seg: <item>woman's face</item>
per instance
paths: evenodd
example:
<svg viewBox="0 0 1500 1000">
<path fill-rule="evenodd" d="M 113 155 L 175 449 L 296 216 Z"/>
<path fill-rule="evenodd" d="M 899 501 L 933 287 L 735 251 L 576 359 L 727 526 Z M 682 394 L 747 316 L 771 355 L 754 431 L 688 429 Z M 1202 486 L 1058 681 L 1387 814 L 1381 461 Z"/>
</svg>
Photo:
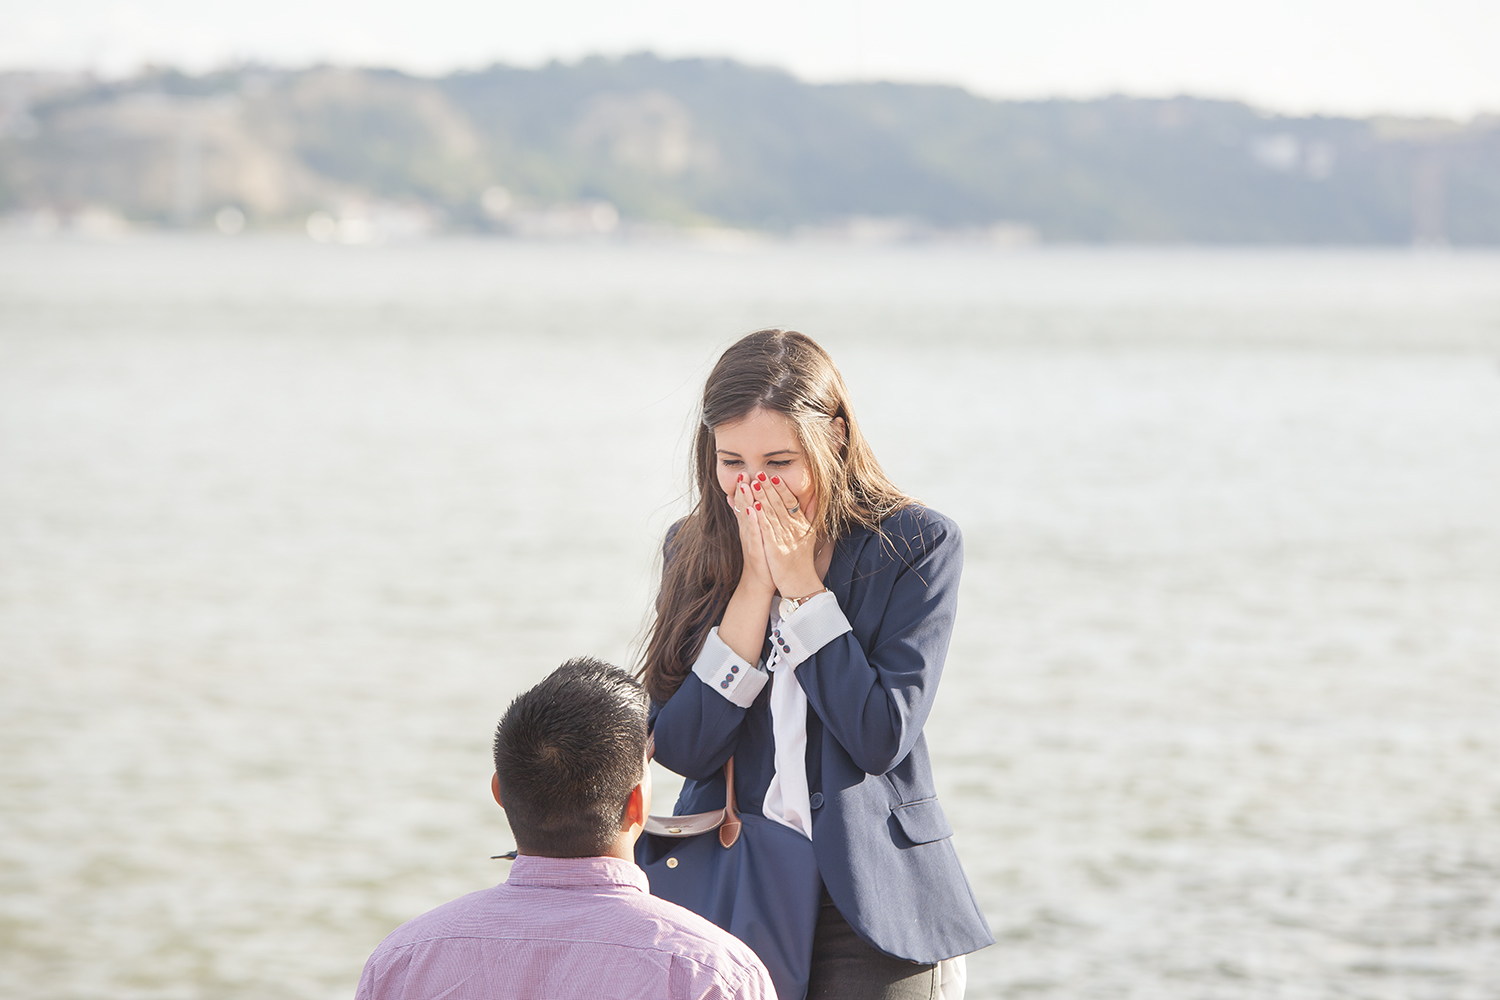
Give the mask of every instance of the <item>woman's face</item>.
<svg viewBox="0 0 1500 1000">
<path fill-rule="evenodd" d="M 747 483 L 760 473 L 780 477 L 796 498 L 803 514 L 809 521 L 815 521 L 816 494 L 807 458 L 791 422 L 784 414 L 758 407 L 740 420 L 724 423 L 714 428 L 718 482 L 725 496 L 733 500 L 739 475 L 743 474 Z"/>
</svg>

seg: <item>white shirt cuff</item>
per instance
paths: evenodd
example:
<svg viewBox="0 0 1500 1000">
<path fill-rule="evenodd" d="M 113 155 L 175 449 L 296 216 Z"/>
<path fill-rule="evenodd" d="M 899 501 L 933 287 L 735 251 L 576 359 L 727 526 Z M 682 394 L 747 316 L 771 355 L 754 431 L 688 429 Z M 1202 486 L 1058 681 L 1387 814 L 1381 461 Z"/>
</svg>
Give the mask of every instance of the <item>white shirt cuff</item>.
<svg viewBox="0 0 1500 1000">
<path fill-rule="evenodd" d="M 719 636 L 717 627 L 712 627 L 692 670 L 709 687 L 718 691 L 733 704 L 742 708 L 749 708 L 770 678 L 768 673 L 751 665 L 732 650 Z"/>
<path fill-rule="evenodd" d="M 806 602 L 789 618 L 780 622 L 772 631 L 772 640 L 781 650 L 781 664 L 794 668 L 810 657 L 830 641 L 852 630 L 832 591 L 824 591 Z"/>
</svg>

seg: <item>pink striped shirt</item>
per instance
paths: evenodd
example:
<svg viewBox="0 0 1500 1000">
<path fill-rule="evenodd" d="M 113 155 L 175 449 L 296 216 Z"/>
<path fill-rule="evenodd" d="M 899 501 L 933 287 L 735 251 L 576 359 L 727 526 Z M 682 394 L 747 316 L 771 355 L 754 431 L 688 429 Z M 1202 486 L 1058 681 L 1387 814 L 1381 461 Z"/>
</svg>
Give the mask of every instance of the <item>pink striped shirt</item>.
<svg viewBox="0 0 1500 1000">
<path fill-rule="evenodd" d="M 736 938 L 695 914 L 651 895 L 646 874 L 633 863 L 610 857 L 550 858 L 523 855 L 517 858 L 506 883 L 449 902 L 400 926 L 381 943 L 367 962 L 356 995 L 358 1000 L 526 1000 L 533 998 L 587 998 L 591 1000 L 776 1000 L 772 980 L 754 953 Z"/>
</svg>

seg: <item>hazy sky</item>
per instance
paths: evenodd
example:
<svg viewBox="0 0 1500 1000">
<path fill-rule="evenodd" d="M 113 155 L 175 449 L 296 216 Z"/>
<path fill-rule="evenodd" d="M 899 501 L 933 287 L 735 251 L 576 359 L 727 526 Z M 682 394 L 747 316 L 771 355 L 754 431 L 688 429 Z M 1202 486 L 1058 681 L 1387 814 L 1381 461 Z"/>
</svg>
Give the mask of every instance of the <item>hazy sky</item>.
<svg viewBox="0 0 1500 1000">
<path fill-rule="evenodd" d="M 294 66 L 316 61 L 388 65 L 432 74 L 499 61 L 522 64 L 649 49 L 666 56 L 720 55 L 783 67 L 811 80 L 884 79 L 953 83 L 999 97 L 1190 94 L 1242 98 L 1272 109 L 1294 111 L 1434 113 L 1461 116 L 1500 109 L 1500 0 L 1052 0 L 1008 4 L 973 0 L 760 0 L 731 4 L 708 0 L 533 0 L 527 3 L 450 0 L 258 0 L 255 4 L 175 0 L 0 0 L 0 67 L 88 68 L 119 75 L 149 61 L 202 69 L 244 58 Z"/>
</svg>

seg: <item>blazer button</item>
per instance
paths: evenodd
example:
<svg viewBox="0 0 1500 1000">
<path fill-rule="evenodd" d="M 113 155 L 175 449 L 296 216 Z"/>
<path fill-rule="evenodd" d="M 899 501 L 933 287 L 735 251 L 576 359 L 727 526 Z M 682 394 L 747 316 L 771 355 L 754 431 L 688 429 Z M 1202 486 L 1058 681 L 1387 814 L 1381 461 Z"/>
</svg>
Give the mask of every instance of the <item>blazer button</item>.
<svg viewBox="0 0 1500 1000">
<path fill-rule="evenodd" d="M 810 797 L 809 802 L 811 809 L 819 809 L 824 803 L 824 795 L 820 792 L 813 792 Z"/>
</svg>

